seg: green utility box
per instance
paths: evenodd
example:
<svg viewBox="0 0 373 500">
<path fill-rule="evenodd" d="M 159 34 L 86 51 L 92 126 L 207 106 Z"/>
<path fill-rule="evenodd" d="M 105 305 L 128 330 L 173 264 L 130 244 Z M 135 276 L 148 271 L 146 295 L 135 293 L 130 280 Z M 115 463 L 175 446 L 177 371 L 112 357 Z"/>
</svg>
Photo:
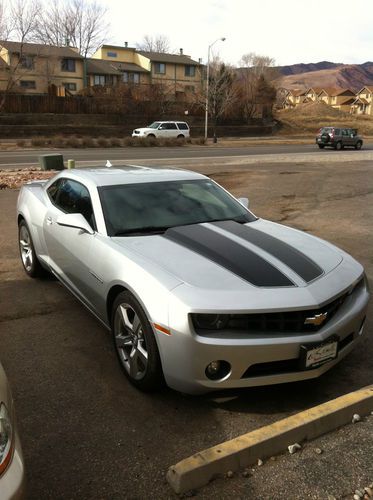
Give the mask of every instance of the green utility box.
<svg viewBox="0 0 373 500">
<path fill-rule="evenodd" d="M 45 154 L 47 155 L 43 155 L 39 156 L 39 164 L 42 170 L 63 170 L 64 168 L 63 155 L 61 154 Z"/>
</svg>

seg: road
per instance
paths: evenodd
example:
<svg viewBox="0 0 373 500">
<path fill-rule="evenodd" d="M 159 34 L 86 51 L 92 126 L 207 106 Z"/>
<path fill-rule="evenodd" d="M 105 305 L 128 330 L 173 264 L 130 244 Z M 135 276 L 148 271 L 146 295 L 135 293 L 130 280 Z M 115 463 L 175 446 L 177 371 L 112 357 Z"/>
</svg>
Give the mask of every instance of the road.
<svg viewBox="0 0 373 500">
<path fill-rule="evenodd" d="M 163 161 L 168 163 L 175 160 L 204 160 L 210 158 L 217 160 L 226 158 L 249 157 L 271 154 L 276 155 L 286 155 L 290 154 L 301 155 L 308 155 L 328 158 L 332 155 L 347 155 L 352 157 L 373 151 L 373 144 L 364 145 L 364 149 L 358 153 L 353 149 L 345 150 L 341 153 L 329 149 L 320 151 L 315 145 L 295 145 L 267 145 L 243 147 L 197 146 L 192 146 L 168 148 L 145 148 L 141 147 L 94 149 L 35 150 L 7 151 L 0 152 L 0 169 L 10 169 L 37 166 L 39 155 L 62 152 L 65 160 L 71 158 L 76 160 L 78 166 L 96 166 L 104 163 L 109 159 L 112 163 L 129 162 L 147 163 L 155 161 L 159 163 Z"/>
<path fill-rule="evenodd" d="M 0 192 L 0 299 L 1 359 L 12 386 L 25 457 L 30 499 L 88 499 L 93 498 L 128 499 L 175 499 L 165 480 L 165 472 L 170 465 L 202 449 L 371 383 L 373 370 L 372 303 L 369 308 L 365 339 L 343 362 L 319 379 L 300 383 L 227 392 L 199 397 L 189 397 L 167 389 L 155 394 L 143 394 L 132 387 L 123 376 L 116 359 L 110 336 L 88 311 L 55 280 L 30 280 L 22 270 L 17 250 L 17 230 L 14 217 L 17 191 L 5 190 Z M 249 164 L 242 158 L 236 158 L 237 165 L 228 170 L 225 163 L 215 169 L 213 177 L 236 196 L 249 195 L 251 208 L 257 215 L 293 226 L 329 240 L 349 252 L 365 266 L 370 284 L 373 280 L 372 246 L 373 193 L 371 161 L 300 163 L 296 161 L 283 165 L 268 162 L 272 156 L 263 157 L 263 162 Z M 292 476 L 279 470 L 276 483 L 265 489 L 271 478 L 266 464 L 256 480 L 249 478 L 250 492 L 228 482 L 213 483 L 197 494 L 197 498 L 271 498 L 297 498 L 327 498 L 327 493 L 335 493 L 339 498 L 356 480 L 357 469 L 349 467 L 350 456 L 346 451 L 344 468 L 336 466 L 339 457 L 325 453 L 328 473 L 310 476 L 309 467 Z M 204 174 L 209 170 L 211 162 L 207 159 L 199 170 Z M 324 155 L 340 159 L 339 153 L 329 152 Z"/>
</svg>

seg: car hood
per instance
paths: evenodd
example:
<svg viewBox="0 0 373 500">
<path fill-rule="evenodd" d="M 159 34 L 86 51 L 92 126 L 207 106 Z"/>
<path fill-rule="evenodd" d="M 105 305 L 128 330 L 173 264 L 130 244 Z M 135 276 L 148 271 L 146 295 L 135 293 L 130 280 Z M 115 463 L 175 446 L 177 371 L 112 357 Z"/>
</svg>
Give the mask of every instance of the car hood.
<svg viewBox="0 0 373 500">
<path fill-rule="evenodd" d="M 258 220 L 245 225 L 230 221 L 182 226 L 170 229 L 161 235 L 137 236 L 121 238 L 114 238 L 117 244 L 124 248 L 141 255 L 148 263 L 153 275 L 157 268 L 161 268 L 185 284 L 203 289 L 218 290 L 241 290 L 269 288 L 304 288 L 324 277 L 339 265 L 347 254 L 330 244 L 306 233 L 281 225 L 263 220 Z"/>
<path fill-rule="evenodd" d="M 153 131 L 153 132 L 157 130 L 158 129 L 155 129 L 147 127 L 142 127 L 144 128 L 139 128 L 133 129 L 137 131 L 144 132 Z"/>
</svg>

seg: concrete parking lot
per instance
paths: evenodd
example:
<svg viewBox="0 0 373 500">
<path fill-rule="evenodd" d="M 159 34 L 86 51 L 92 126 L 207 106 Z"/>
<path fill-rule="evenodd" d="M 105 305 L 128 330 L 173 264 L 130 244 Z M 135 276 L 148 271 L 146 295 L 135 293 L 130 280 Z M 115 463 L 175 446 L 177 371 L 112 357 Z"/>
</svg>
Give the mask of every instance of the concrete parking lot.
<svg viewBox="0 0 373 500">
<path fill-rule="evenodd" d="M 27 468 L 29 499 L 102 498 L 170 498 L 174 496 L 164 477 L 170 465 L 195 452 L 337 396 L 372 383 L 373 363 L 373 308 L 370 304 L 365 339 L 342 363 L 318 380 L 272 387 L 227 392 L 199 397 L 190 397 L 165 389 L 156 394 L 142 394 L 128 384 L 117 363 L 110 336 L 88 311 L 55 280 L 32 281 L 23 273 L 18 256 L 15 210 L 17 191 L 0 191 L 0 324 L 1 334 L 0 357 L 12 385 Z M 193 167 L 207 173 L 236 195 L 250 197 L 250 206 L 256 215 L 296 227 L 331 241 L 350 253 L 365 266 L 370 283 L 373 283 L 373 169 L 371 161 L 293 162 L 269 163 L 264 157 L 260 162 L 213 165 L 211 158 Z M 230 497 L 225 483 L 205 489 L 196 495 L 205 498 Z M 312 483 L 301 496 L 291 495 L 285 486 L 274 498 L 307 498 L 312 492 Z M 258 480 L 250 490 L 251 499 L 262 496 Z M 341 481 L 353 481 L 346 468 Z M 246 494 L 237 485 L 236 493 L 241 499 Z M 325 491 L 318 484 L 314 498 Z"/>
</svg>

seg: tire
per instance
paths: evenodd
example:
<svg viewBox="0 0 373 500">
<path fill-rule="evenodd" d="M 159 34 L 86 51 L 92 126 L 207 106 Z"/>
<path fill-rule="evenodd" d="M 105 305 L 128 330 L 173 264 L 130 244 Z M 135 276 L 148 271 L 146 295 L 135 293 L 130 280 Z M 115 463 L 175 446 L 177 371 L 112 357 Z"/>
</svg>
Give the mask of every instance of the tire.
<svg viewBox="0 0 373 500">
<path fill-rule="evenodd" d="M 28 227 L 25 221 L 21 220 L 19 224 L 19 239 L 18 237 L 20 255 L 24 270 L 29 277 L 34 278 L 42 277 L 45 273 L 45 272 L 38 259 L 35 251 L 30 232 Z"/>
<path fill-rule="evenodd" d="M 150 138 L 154 138 L 155 140 L 156 136 L 153 134 L 149 134 L 145 137 Z"/>
<path fill-rule="evenodd" d="M 356 146 L 354 146 L 356 150 L 360 150 L 362 147 L 362 143 L 363 142 L 359 141 L 354 145 Z"/>
<path fill-rule="evenodd" d="M 341 142 L 339 140 L 334 147 L 336 150 L 340 151 L 343 147 Z"/>
<path fill-rule="evenodd" d="M 318 146 L 320 149 L 324 149 L 325 145 L 323 144 L 318 144 Z"/>
<path fill-rule="evenodd" d="M 179 134 L 177 137 L 177 139 L 181 139 L 184 140 L 185 138 L 186 137 L 182 134 Z"/>
<path fill-rule="evenodd" d="M 145 392 L 153 391 L 159 388 L 163 385 L 163 373 L 158 349 L 152 328 L 140 304 L 130 292 L 124 291 L 117 296 L 113 304 L 111 322 L 114 345 L 120 364 L 125 374 L 131 383 L 139 389 Z"/>
</svg>

